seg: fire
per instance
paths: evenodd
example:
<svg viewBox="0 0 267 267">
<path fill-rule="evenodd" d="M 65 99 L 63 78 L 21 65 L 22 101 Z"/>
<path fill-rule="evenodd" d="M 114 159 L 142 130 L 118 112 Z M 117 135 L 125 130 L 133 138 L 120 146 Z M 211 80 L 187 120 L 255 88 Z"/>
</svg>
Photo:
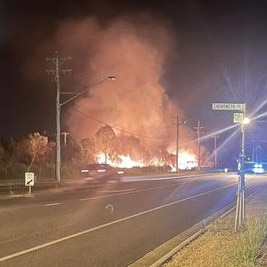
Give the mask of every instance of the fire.
<svg viewBox="0 0 267 267">
<path fill-rule="evenodd" d="M 119 166 L 117 167 L 126 168 L 138 167 L 142 167 L 146 166 L 141 162 L 138 162 L 131 159 L 129 155 L 127 156 L 120 155 L 119 158 L 121 159 L 121 163 L 117 165 Z"/>
<path fill-rule="evenodd" d="M 104 153 L 100 153 L 99 155 L 98 153 L 97 159 L 98 163 L 106 163 L 111 165 L 111 166 L 123 168 L 141 167 L 143 167 L 146 165 L 142 162 L 139 162 L 135 161 L 128 155 L 129 156 L 121 155 L 119 157 L 119 161 L 121 162 L 117 163 L 111 160 L 108 156 L 106 158 Z"/>
<path fill-rule="evenodd" d="M 182 170 L 188 170 L 193 169 L 197 167 L 197 159 L 196 155 L 191 153 L 187 151 L 181 151 L 180 153 L 179 151 L 179 156 L 178 161 L 179 169 Z"/>
<path fill-rule="evenodd" d="M 111 166 L 123 168 L 142 167 L 146 166 L 146 164 L 142 161 L 136 161 L 131 158 L 130 155 L 124 156 L 126 155 L 119 155 L 119 162 L 116 162 L 112 161 L 107 155 L 106 157 L 104 153 L 100 153 L 97 157 L 97 161 L 100 163 L 106 163 L 111 165 Z M 197 160 L 196 155 L 193 154 L 187 151 L 183 151 L 179 152 L 179 162 L 178 160 L 180 170 L 189 170 L 193 169 L 197 167 Z M 158 160 L 154 159 L 153 161 L 153 165 L 156 166 L 160 166 L 164 165 L 162 161 L 163 160 Z M 175 166 L 170 166 L 174 169 L 175 169 Z M 167 166 L 170 163 L 166 163 Z M 151 161 L 150 164 L 151 166 Z"/>
</svg>

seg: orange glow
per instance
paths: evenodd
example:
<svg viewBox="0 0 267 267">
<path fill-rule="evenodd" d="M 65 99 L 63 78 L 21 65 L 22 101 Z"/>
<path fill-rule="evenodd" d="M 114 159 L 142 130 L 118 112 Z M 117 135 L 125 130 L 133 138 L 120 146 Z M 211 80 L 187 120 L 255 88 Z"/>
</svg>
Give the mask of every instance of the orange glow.
<svg viewBox="0 0 267 267">
<path fill-rule="evenodd" d="M 99 163 L 106 163 L 111 165 L 111 166 L 123 168 L 141 167 L 144 167 L 145 165 L 144 163 L 135 161 L 131 159 L 132 158 L 128 155 L 129 156 L 121 155 L 119 156 L 120 162 L 118 163 L 115 162 L 109 159 L 111 158 L 107 157 L 106 162 L 105 161 L 105 157 L 104 153 L 99 153 L 97 157 L 97 162 Z"/>
<path fill-rule="evenodd" d="M 197 166 L 197 159 L 196 155 L 187 151 L 183 151 L 179 152 L 179 157 L 178 161 L 179 169 L 183 170 L 192 169 L 196 168 Z"/>
<path fill-rule="evenodd" d="M 119 156 L 119 162 L 112 161 L 109 157 L 107 157 L 105 162 L 105 157 L 104 153 L 100 153 L 97 157 L 97 161 L 100 163 L 106 163 L 111 165 L 111 166 L 123 168 L 142 167 L 144 167 L 150 165 L 156 166 L 171 165 L 171 166 L 175 171 L 175 166 L 166 161 L 165 164 L 162 160 L 154 158 L 153 161 L 148 164 L 146 164 L 142 161 L 136 161 L 132 159 L 128 154 L 128 156 L 122 155 Z M 182 170 L 189 170 L 193 169 L 197 167 L 197 158 L 194 154 L 187 151 L 183 151 L 179 152 L 179 169 Z"/>
<path fill-rule="evenodd" d="M 144 167 L 144 164 L 142 162 L 138 162 L 131 159 L 129 155 L 127 156 L 120 155 L 119 158 L 121 159 L 121 163 L 117 165 L 119 166 L 117 167 L 125 168 L 140 167 Z"/>
</svg>

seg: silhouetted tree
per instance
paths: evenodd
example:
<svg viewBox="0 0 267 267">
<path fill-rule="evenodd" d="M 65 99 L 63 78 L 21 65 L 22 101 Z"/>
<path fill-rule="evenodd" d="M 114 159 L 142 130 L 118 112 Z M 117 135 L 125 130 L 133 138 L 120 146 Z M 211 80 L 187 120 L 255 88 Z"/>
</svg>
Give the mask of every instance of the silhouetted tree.
<svg viewBox="0 0 267 267">
<path fill-rule="evenodd" d="M 108 158 L 113 161 L 117 161 L 116 160 L 118 156 L 118 140 L 116 135 L 112 128 L 109 126 L 107 125 L 102 127 L 97 131 L 96 136 L 96 141 L 97 149 L 98 149 L 100 153 L 104 153 L 105 163 L 107 163 Z"/>
</svg>

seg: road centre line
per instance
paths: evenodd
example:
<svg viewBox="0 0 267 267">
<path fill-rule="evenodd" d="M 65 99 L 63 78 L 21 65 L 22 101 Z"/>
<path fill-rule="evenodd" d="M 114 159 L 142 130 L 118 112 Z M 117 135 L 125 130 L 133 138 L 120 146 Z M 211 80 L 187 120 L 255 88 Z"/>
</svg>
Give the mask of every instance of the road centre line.
<svg viewBox="0 0 267 267">
<path fill-rule="evenodd" d="M 63 204 L 61 203 L 58 202 L 54 203 L 50 203 L 43 206 L 47 207 L 59 205 Z"/>
<path fill-rule="evenodd" d="M 74 234 L 58 239 L 37 246 L 12 254 L 0 258 L 0 262 L 3 262 L 13 258 L 37 251 L 44 248 L 57 244 L 67 240 L 71 239 L 96 231 L 115 224 L 118 223 L 147 214 L 151 212 L 159 210 L 173 205 L 205 195 L 214 192 L 233 186 L 233 184 L 225 186 L 219 188 L 208 191 L 197 195 L 186 198 L 160 206 L 141 212 L 133 215 L 122 218 L 112 222 L 97 226 L 93 228 L 78 232 Z"/>
<path fill-rule="evenodd" d="M 128 188 L 130 189 L 118 190 L 102 190 L 97 192 L 108 193 L 114 193 L 127 192 L 132 191 L 137 189 L 135 188 Z"/>
</svg>

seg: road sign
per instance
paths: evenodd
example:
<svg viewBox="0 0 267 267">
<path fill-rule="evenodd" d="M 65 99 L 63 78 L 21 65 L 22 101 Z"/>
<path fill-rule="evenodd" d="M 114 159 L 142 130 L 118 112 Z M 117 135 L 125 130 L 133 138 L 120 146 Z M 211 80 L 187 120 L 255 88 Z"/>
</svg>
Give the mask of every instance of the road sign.
<svg viewBox="0 0 267 267">
<path fill-rule="evenodd" d="M 239 103 L 213 103 L 212 105 L 212 109 L 215 110 L 224 110 L 241 111 L 245 111 L 245 104 Z"/>
<path fill-rule="evenodd" d="M 34 173 L 32 172 L 25 172 L 25 186 L 30 186 L 28 187 L 34 186 Z"/>
<path fill-rule="evenodd" d="M 236 123 L 242 123 L 244 119 L 244 113 L 240 113 L 242 112 L 238 113 L 234 113 L 233 118 L 233 122 Z"/>
</svg>

